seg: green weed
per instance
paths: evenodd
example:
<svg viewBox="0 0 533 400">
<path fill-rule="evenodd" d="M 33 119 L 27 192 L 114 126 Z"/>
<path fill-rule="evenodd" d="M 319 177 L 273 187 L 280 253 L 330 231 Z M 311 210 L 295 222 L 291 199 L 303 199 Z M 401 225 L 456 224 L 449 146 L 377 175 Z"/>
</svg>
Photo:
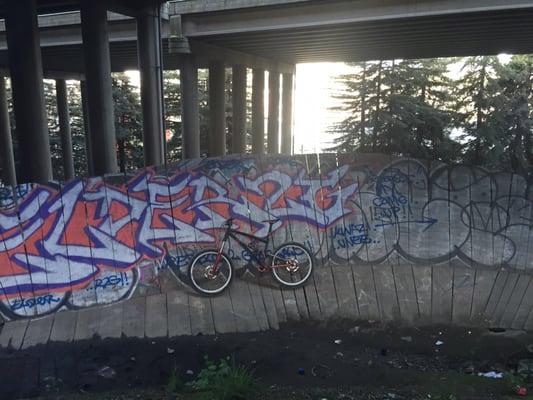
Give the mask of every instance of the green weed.
<svg viewBox="0 0 533 400">
<path fill-rule="evenodd" d="M 226 358 L 221 359 L 217 362 L 212 361 L 205 357 L 205 366 L 198 374 L 197 379 L 187 384 L 197 391 L 204 392 L 208 400 L 243 400 L 250 399 L 252 395 L 257 389 L 256 381 L 252 371 L 246 367 L 236 365 L 234 359 Z"/>
</svg>

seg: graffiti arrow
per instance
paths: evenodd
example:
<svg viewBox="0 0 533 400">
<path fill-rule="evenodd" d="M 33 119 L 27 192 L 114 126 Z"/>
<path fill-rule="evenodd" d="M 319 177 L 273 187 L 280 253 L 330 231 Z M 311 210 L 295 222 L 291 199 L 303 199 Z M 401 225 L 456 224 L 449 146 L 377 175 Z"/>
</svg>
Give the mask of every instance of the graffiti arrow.
<svg viewBox="0 0 533 400">
<path fill-rule="evenodd" d="M 409 220 L 403 221 L 385 222 L 378 224 L 375 225 L 376 228 L 380 227 L 391 226 L 401 224 L 427 224 L 423 231 L 425 231 L 438 222 L 438 219 L 429 217 L 424 217 L 420 220 Z"/>
</svg>

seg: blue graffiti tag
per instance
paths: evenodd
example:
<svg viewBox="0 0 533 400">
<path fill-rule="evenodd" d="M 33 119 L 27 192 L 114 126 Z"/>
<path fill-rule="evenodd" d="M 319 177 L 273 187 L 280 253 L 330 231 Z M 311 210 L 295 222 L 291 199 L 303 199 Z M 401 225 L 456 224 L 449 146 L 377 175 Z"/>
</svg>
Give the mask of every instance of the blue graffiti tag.
<svg viewBox="0 0 533 400">
<path fill-rule="evenodd" d="M 53 303 L 59 303 L 62 299 L 58 297 L 54 297 L 51 293 L 47 295 L 41 296 L 35 298 L 21 299 L 15 299 L 10 305 L 11 311 L 16 311 L 23 308 L 32 308 L 38 306 L 50 305 Z"/>
<path fill-rule="evenodd" d="M 116 274 L 107 276 L 100 278 L 95 279 L 94 288 L 96 289 L 100 289 L 104 290 L 111 286 L 112 287 L 121 286 L 125 286 L 129 285 L 128 281 L 128 277 L 126 273 L 121 272 L 120 274 Z"/>
</svg>

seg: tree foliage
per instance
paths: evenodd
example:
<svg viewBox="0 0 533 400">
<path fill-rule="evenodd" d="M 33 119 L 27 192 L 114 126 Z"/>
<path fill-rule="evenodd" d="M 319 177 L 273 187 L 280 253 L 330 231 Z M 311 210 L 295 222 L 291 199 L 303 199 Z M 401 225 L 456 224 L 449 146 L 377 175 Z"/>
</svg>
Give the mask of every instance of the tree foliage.
<svg viewBox="0 0 533 400">
<path fill-rule="evenodd" d="M 393 155 L 435 159 L 450 162 L 460 162 L 530 174 L 533 166 L 533 130 L 532 109 L 533 55 L 515 55 L 505 64 L 500 63 L 497 57 L 480 56 L 460 59 L 395 60 L 366 62 L 352 64 L 355 72 L 337 77 L 342 89 L 335 96 L 340 103 L 332 110 L 342 112 L 345 117 L 329 130 L 335 136 L 333 150 L 343 152 L 381 152 Z M 461 65 L 460 71 L 453 77 L 450 72 Z"/>
</svg>

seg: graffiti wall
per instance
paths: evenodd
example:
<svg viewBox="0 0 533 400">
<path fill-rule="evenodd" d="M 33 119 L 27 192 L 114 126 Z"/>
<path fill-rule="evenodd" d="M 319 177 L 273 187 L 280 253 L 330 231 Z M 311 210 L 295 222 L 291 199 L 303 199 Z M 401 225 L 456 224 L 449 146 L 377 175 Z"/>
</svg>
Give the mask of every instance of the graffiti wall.
<svg viewBox="0 0 533 400">
<path fill-rule="evenodd" d="M 260 157 L 244 156 L 188 161 L 165 168 L 149 168 L 134 175 L 116 175 L 44 185 L 22 185 L 14 189 L 0 188 L 0 312 L 8 319 L 38 316 L 63 309 L 73 309 L 111 303 L 171 287 L 187 290 L 186 270 L 190 259 L 200 249 L 218 244 L 222 233 L 221 227 L 230 216 L 240 230 L 262 237 L 268 233 L 268 219 L 278 218 L 273 228 L 274 246 L 293 240 L 305 244 L 313 253 L 320 268 L 342 269 L 349 265 L 441 265 L 443 269 L 458 265 L 474 269 L 504 269 L 528 275 L 533 271 L 533 189 L 523 177 L 508 173 L 490 172 L 478 167 L 444 165 L 440 163 L 410 159 L 393 159 L 380 155 L 361 155 L 346 157 L 331 155 L 309 155 L 289 157 Z M 230 243 L 229 254 L 241 279 L 255 275 L 251 256 L 236 243 Z"/>
</svg>

